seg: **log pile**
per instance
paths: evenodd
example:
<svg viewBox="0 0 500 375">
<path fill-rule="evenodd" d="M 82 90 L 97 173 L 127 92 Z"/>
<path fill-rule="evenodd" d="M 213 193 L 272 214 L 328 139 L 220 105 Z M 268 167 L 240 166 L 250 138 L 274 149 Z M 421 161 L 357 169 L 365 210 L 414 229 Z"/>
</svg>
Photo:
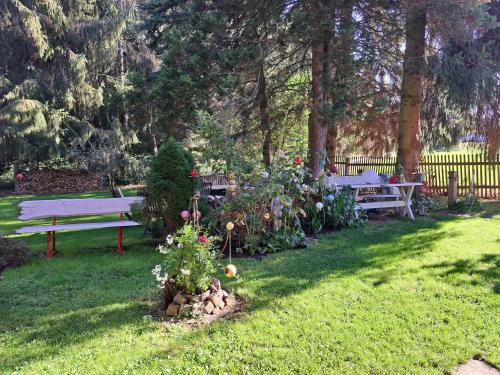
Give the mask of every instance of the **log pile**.
<svg viewBox="0 0 500 375">
<path fill-rule="evenodd" d="M 85 171 L 63 170 L 40 170 L 22 173 L 22 180 L 17 180 L 17 192 L 20 194 L 54 194 L 79 193 L 99 190 L 99 176 Z"/>
<path fill-rule="evenodd" d="M 220 281 L 214 278 L 209 288 L 204 292 L 198 295 L 195 295 L 181 291 L 172 293 L 171 285 L 167 293 L 174 298 L 169 298 L 165 305 L 166 308 L 165 313 L 167 317 L 186 316 L 192 315 L 197 316 L 205 314 L 210 315 L 216 315 L 227 307 L 228 308 L 234 308 L 236 301 L 235 296 L 230 294 L 225 290 L 221 288 Z"/>
</svg>

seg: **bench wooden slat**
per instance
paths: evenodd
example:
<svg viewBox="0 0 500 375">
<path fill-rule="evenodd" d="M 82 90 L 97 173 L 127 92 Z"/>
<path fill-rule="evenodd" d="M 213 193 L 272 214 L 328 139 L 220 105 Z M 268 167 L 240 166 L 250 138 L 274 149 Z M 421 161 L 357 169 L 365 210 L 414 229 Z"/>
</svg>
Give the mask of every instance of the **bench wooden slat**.
<svg viewBox="0 0 500 375">
<path fill-rule="evenodd" d="M 20 204 L 21 210 L 20 220 L 40 219 L 50 217 L 61 217 L 78 216 L 97 215 L 110 214 L 130 211 L 130 206 L 135 203 L 141 203 L 144 197 L 126 197 L 124 198 L 101 198 L 79 199 L 46 200 L 32 201 L 25 201 Z"/>
<path fill-rule="evenodd" d="M 369 209 L 385 208 L 400 207 L 405 207 L 406 203 L 401 200 L 397 200 L 399 201 L 381 201 L 373 202 L 361 203 L 357 203 L 359 204 L 357 205 L 366 210 Z M 411 205 L 411 200 L 409 203 L 410 207 Z"/>
<path fill-rule="evenodd" d="M 117 227 L 124 227 L 139 226 L 142 224 L 132 221 L 116 221 L 112 222 L 87 223 L 71 224 L 60 224 L 52 225 L 30 226 L 21 228 L 15 231 L 19 234 L 28 233 L 34 233 L 54 231 L 67 230 L 80 230 L 95 229 Z"/>
<path fill-rule="evenodd" d="M 390 198 L 399 198 L 402 196 L 399 194 L 366 194 L 364 195 L 358 195 L 357 198 L 360 199 L 371 199 Z"/>
</svg>

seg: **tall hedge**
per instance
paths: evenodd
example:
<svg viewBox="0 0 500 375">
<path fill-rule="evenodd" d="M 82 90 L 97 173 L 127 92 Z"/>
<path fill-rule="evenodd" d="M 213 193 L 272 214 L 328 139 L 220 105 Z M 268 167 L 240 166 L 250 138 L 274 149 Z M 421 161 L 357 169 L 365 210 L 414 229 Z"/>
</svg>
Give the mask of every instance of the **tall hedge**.
<svg viewBox="0 0 500 375">
<path fill-rule="evenodd" d="M 147 185 L 148 193 L 156 199 L 160 203 L 161 201 L 162 217 L 167 231 L 172 231 L 181 223 L 180 212 L 187 209 L 198 183 L 198 178 L 193 178 L 190 174 L 195 165 L 194 160 L 190 152 L 182 148 L 180 144 L 170 137 L 159 149 L 158 153 L 152 161 L 150 172 L 147 181 Z"/>
</svg>

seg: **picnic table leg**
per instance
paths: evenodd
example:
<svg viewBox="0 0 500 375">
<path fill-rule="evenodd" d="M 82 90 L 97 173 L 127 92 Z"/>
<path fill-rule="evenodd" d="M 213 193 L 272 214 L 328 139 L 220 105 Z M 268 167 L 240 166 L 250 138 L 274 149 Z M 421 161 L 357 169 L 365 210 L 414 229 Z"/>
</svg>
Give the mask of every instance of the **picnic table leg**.
<svg viewBox="0 0 500 375">
<path fill-rule="evenodd" d="M 118 227 L 118 244 L 117 251 L 116 251 L 119 255 L 122 252 L 122 226 Z M 120 213 L 120 220 L 123 220 L 123 213 Z"/>
<path fill-rule="evenodd" d="M 401 211 L 401 215 L 403 216 L 407 216 L 412 220 L 414 220 L 414 216 L 411 207 L 411 197 L 413 192 L 414 186 L 412 185 L 413 186 L 403 187 L 404 186 L 399 187 L 401 197 L 405 204 Z"/>
</svg>

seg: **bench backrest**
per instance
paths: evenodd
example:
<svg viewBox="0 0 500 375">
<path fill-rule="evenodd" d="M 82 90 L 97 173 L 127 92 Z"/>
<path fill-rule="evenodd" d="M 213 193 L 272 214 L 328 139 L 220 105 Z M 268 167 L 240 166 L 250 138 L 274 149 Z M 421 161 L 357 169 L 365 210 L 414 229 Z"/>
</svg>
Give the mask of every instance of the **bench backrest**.
<svg viewBox="0 0 500 375">
<path fill-rule="evenodd" d="M 330 186 L 337 185 L 337 186 L 354 185 L 376 184 L 384 182 L 378 174 L 374 171 L 365 171 L 362 175 L 350 176 L 333 176 L 329 177 L 328 182 Z"/>
<path fill-rule="evenodd" d="M 124 198 L 99 198 L 77 199 L 46 200 L 26 201 L 20 203 L 21 213 L 19 217 L 20 220 L 38 219 L 52 217 L 84 216 L 89 215 L 100 215 L 126 212 L 130 212 L 132 204 L 142 202 L 144 197 L 126 197 Z"/>
</svg>

